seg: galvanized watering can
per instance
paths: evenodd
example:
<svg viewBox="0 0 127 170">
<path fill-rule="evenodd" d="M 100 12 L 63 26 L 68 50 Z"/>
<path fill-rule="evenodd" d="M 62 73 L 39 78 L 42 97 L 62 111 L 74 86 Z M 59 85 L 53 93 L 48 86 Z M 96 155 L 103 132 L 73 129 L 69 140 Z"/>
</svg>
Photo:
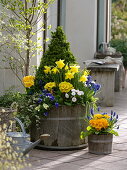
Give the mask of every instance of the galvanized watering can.
<svg viewBox="0 0 127 170">
<path fill-rule="evenodd" d="M 12 138 L 13 141 L 17 141 L 15 143 L 11 143 L 11 145 L 15 151 L 22 153 L 23 153 L 23 155 L 27 154 L 27 153 L 40 143 L 42 139 L 43 141 L 43 139 L 48 137 L 51 135 L 47 134 L 44 134 L 40 136 L 40 139 L 39 139 L 33 143 L 34 142 L 30 142 L 30 135 L 26 133 L 24 126 L 24 125 L 18 118 L 14 118 L 14 120 L 16 120 L 19 124 L 21 128 L 22 132 L 9 132 L 8 131 L 7 136 Z M 17 151 L 17 147 L 19 148 Z"/>
</svg>

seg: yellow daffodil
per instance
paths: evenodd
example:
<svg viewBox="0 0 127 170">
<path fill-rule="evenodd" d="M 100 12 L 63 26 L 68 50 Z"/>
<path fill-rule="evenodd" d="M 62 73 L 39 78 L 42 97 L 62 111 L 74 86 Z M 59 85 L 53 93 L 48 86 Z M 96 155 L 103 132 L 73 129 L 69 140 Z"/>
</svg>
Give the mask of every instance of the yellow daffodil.
<svg viewBox="0 0 127 170">
<path fill-rule="evenodd" d="M 47 66 L 44 66 L 45 70 L 43 71 L 47 74 L 51 72 L 51 67 Z"/>
<path fill-rule="evenodd" d="M 56 83 L 54 82 L 50 82 L 48 83 L 44 86 L 44 90 L 45 89 L 49 91 L 51 91 L 53 87 L 56 87 Z"/>
<path fill-rule="evenodd" d="M 59 72 L 59 71 L 55 66 L 52 70 L 53 73 L 55 74 Z"/>
<path fill-rule="evenodd" d="M 90 72 L 89 70 L 85 70 L 83 74 L 83 75 L 87 76 L 91 73 Z"/>
<path fill-rule="evenodd" d="M 23 79 L 23 83 L 26 88 L 28 88 L 34 85 L 34 81 L 35 77 L 30 75 L 31 76 L 25 76 Z"/>
<path fill-rule="evenodd" d="M 74 78 L 74 73 L 73 73 L 69 71 L 66 73 L 65 74 L 65 79 L 69 79 L 72 80 L 70 79 Z"/>
<path fill-rule="evenodd" d="M 61 60 L 55 62 L 58 68 L 62 69 L 65 65 L 64 62 L 64 60 L 63 60 L 59 59 Z"/>
<path fill-rule="evenodd" d="M 74 89 L 73 85 L 71 83 L 64 81 L 66 82 L 62 82 L 59 84 L 59 88 L 61 92 L 63 92 L 67 93 L 71 90 Z"/>
<path fill-rule="evenodd" d="M 87 81 L 87 77 L 84 75 L 81 76 L 79 81 L 82 82 L 86 82 Z"/>
<path fill-rule="evenodd" d="M 72 73 L 76 73 L 80 71 L 79 70 L 80 66 L 74 65 L 72 66 L 70 66 L 70 70 Z"/>
<path fill-rule="evenodd" d="M 65 70 L 68 70 L 69 68 L 67 64 L 65 67 Z"/>
</svg>

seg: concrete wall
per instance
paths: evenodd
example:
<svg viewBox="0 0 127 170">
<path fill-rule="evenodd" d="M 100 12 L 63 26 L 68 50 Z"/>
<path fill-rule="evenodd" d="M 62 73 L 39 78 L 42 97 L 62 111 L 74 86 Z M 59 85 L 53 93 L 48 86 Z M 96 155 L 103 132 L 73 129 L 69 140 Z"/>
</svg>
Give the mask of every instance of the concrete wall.
<svg viewBox="0 0 127 170">
<path fill-rule="evenodd" d="M 64 5 L 62 6 L 66 7 L 66 13 L 64 21 L 65 22 L 64 24 L 65 32 L 67 36 L 67 38 L 71 45 L 71 50 L 77 59 L 77 60 L 83 69 L 84 65 L 83 62 L 88 59 L 92 59 L 94 56 L 95 51 L 96 53 L 96 42 L 97 22 L 97 0 L 79 0 L 81 1 L 73 0 L 64 0 Z"/>
</svg>

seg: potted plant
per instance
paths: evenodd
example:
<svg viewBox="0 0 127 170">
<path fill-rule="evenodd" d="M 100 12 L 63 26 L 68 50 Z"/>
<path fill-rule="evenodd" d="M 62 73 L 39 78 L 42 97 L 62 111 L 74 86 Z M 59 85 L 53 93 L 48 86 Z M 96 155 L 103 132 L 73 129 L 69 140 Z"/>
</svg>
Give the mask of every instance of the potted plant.
<svg viewBox="0 0 127 170">
<path fill-rule="evenodd" d="M 102 113 L 96 114 L 93 113 L 93 109 L 91 109 L 91 111 L 90 115 L 87 116 L 86 121 L 88 125 L 86 129 L 88 130 L 84 132 L 83 130 L 81 133 L 81 139 L 86 137 L 87 135 L 88 137 L 88 149 L 90 153 L 99 154 L 110 154 L 112 151 L 112 145 L 113 135 L 114 135 L 118 136 L 118 132 L 113 129 L 115 128 L 119 128 L 118 124 L 117 126 L 118 116 L 115 112 L 111 111 L 111 115 L 110 116 L 106 113 Z"/>
<path fill-rule="evenodd" d="M 89 71 L 85 69 L 81 71 L 79 66 L 75 64 L 71 65 L 65 64 L 63 59 L 62 61 L 61 59 L 55 62 L 55 66 L 44 66 L 44 70 L 45 75 L 50 81 L 44 84 L 43 90 L 41 86 L 40 92 L 32 92 L 35 78 L 32 76 L 27 76 L 23 78 L 23 82 L 26 88 L 27 92 L 27 99 L 24 105 L 30 112 L 27 111 L 27 117 L 30 117 L 31 123 L 31 137 L 32 141 L 35 141 L 41 133 L 46 133 L 50 134 L 50 138 L 47 140 L 42 142 L 42 145 L 62 149 L 67 148 L 71 149 L 72 148 L 78 148 L 86 143 L 86 139 L 80 139 L 80 132 L 86 128 L 84 124 L 84 120 L 86 112 L 86 106 L 87 104 L 95 106 L 97 100 L 94 95 L 100 89 L 100 85 L 94 82 L 89 74 Z M 38 127 L 36 126 L 38 121 Z M 27 102 L 27 107 L 26 105 Z"/>
</svg>

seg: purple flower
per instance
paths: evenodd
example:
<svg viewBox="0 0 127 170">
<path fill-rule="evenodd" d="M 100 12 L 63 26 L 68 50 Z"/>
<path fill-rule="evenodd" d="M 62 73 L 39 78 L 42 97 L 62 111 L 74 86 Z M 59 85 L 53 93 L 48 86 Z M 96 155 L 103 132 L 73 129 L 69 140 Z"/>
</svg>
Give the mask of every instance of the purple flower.
<svg viewBox="0 0 127 170">
<path fill-rule="evenodd" d="M 48 97 L 51 97 L 53 95 L 50 93 L 46 93 L 47 98 Z"/>
<path fill-rule="evenodd" d="M 97 108 L 98 112 L 100 111 L 100 107 Z"/>
<path fill-rule="evenodd" d="M 40 97 L 37 102 L 40 103 L 42 102 L 42 99 Z"/>
<path fill-rule="evenodd" d="M 53 96 L 51 96 L 49 97 L 51 101 L 54 101 L 55 99 L 55 97 Z"/>
<path fill-rule="evenodd" d="M 90 112 L 92 116 L 94 115 L 94 111 L 91 107 Z"/>
<path fill-rule="evenodd" d="M 117 115 L 116 114 L 116 112 L 114 112 L 113 116 Z"/>
<path fill-rule="evenodd" d="M 116 119 L 118 119 L 118 115 L 117 114 Z"/>
<path fill-rule="evenodd" d="M 113 111 L 111 109 L 111 115 L 113 115 Z"/>
<path fill-rule="evenodd" d="M 59 103 L 56 102 L 55 105 L 56 109 L 57 108 L 59 107 Z"/>
<path fill-rule="evenodd" d="M 92 79 L 92 77 L 90 75 L 88 76 L 87 77 L 86 85 L 89 85 L 91 83 Z"/>
<path fill-rule="evenodd" d="M 90 116 L 87 115 L 87 119 L 90 120 Z"/>
<path fill-rule="evenodd" d="M 112 121 L 112 117 L 111 115 L 110 121 Z"/>
<path fill-rule="evenodd" d="M 47 93 L 47 90 L 46 91 L 45 89 L 41 91 L 45 94 Z"/>
<path fill-rule="evenodd" d="M 48 112 L 44 112 L 44 116 L 48 116 Z"/>
</svg>

